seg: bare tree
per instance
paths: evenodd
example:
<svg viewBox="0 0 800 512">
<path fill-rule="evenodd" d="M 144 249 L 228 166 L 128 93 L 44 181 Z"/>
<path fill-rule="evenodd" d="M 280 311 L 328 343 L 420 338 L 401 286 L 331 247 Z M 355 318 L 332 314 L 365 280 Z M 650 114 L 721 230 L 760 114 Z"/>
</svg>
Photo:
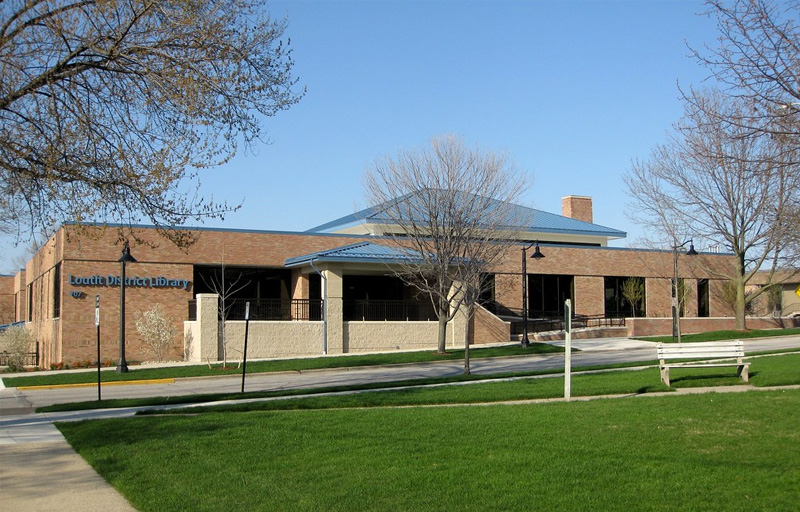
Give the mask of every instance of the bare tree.
<svg viewBox="0 0 800 512">
<path fill-rule="evenodd" d="M 286 21 L 269 19 L 263 0 L 133 0 L 125 3 L 102 0 L 5 0 L 0 11 L 0 218 L 12 220 L 10 225 L 29 224 L 31 230 L 65 221 L 111 220 L 128 225 L 145 218 L 178 244 L 190 243 L 187 232 L 173 229 L 190 218 L 219 217 L 232 209 L 186 189 L 198 170 L 227 162 L 241 145 L 252 148 L 263 139 L 262 119 L 294 105 L 304 93 L 295 93 L 291 53 L 283 37 Z"/>
<path fill-rule="evenodd" d="M 747 107 L 737 116 L 730 118 L 715 111 L 714 106 L 704 101 L 706 95 L 693 90 L 684 95 L 685 100 L 701 110 L 716 124 L 733 124 L 740 133 L 762 133 L 770 136 L 785 149 L 787 154 L 781 156 L 781 160 L 797 162 L 798 154 L 796 149 L 800 144 L 800 33 L 800 3 L 796 0 L 707 0 L 708 13 L 716 17 L 719 36 L 714 44 L 693 52 L 697 61 L 711 71 L 711 76 L 724 90 L 725 94 L 741 100 Z M 795 261 L 800 255 L 800 229 L 786 234 L 785 249 L 792 251 Z M 796 225 L 800 225 L 800 200 L 795 196 L 786 206 L 786 218 Z"/>
<path fill-rule="evenodd" d="M 751 130 L 792 137 L 796 146 L 800 140 L 800 89 L 796 86 L 800 80 L 800 25 L 797 20 L 800 15 L 800 4 L 795 0 L 707 0 L 708 13 L 716 17 L 719 36 L 715 45 L 708 45 L 702 50 L 693 50 L 694 57 L 702 65 L 708 68 L 715 80 L 723 87 L 726 94 L 746 101 L 749 107 L 736 118 L 728 119 L 721 117 L 716 122 L 730 122 Z M 685 99 L 693 102 L 693 94 L 688 94 Z M 708 110 L 709 116 L 716 113 L 712 110 Z"/>
<path fill-rule="evenodd" d="M 702 109 L 694 102 L 687 102 L 683 119 L 676 124 L 674 133 L 667 143 L 656 147 L 647 161 L 637 161 L 625 179 L 633 204 L 634 216 L 652 232 L 663 233 L 665 241 L 673 246 L 690 237 L 723 247 L 735 255 L 734 270 L 718 275 L 732 281 L 736 291 L 735 313 L 737 329 L 745 329 L 746 284 L 761 267 L 769 267 L 771 274 L 784 263 L 782 256 L 796 228 L 791 224 L 792 208 L 800 192 L 800 178 L 795 153 L 773 137 L 751 131 L 740 122 L 748 115 L 749 106 L 743 101 L 712 91 L 695 98 L 701 101 Z"/>
<path fill-rule="evenodd" d="M 445 353 L 447 323 L 457 314 L 461 305 L 477 299 L 476 288 L 480 282 L 479 275 L 503 257 L 512 240 L 512 233 L 521 230 L 519 219 L 520 209 L 514 205 L 527 182 L 505 155 L 467 148 L 462 140 L 453 136 L 443 136 L 432 139 L 430 147 L 416 151 L 403 151 L 398 156 L 378 162 L 366 175 L 366 189 L 368 199 L 386 227 L 385 235 L 392 236 L 398 248 L 409 252 L 406 263 L 399 264 L 396 275 L 405 282 L 425 293 L 431 300 L 438 317 L 438 352 Z"/>
<path fill-rule="evenodd" d="M 233 297 L 240 291 L 247 287 L 251 281 L 241 282 L 244 276 L 241 272 L 233 279 L 229 279 L 227 275 L 223 252 L 223 259 L 220 272 L 214 271 L 207 279 L 203 274 L 199 274 L 204 282 L 218 297 L 219 337 L 223 360 L 223 367 L 227 367 L 228 343 L 228 339 L 226 335 L 226 322 L 230 315 L 230 311 L 234 304 Z"/>
</svg>

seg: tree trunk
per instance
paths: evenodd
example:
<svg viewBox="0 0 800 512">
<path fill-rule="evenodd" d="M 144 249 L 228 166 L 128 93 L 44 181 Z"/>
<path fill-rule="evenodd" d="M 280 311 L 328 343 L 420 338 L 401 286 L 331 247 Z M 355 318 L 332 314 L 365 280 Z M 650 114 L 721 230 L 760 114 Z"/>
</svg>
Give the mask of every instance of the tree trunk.
<svg viewBox="0 0 800 512">
<path fill-rule="evenodd" d="M 464 371 L 464 375 L 470 375 L 471 372 L 470 367 L 470 344 L 472 340 L 473 331 L 472 326 L 472 321 L 474 313 L 474 307 L 470 306 L 468 309 L 465 328 L 465 334 Z"/>
<path fill-rule="evenodd" d="M 734 282 L 736 289 L 735 314 L 736 324 L 736 330 L 746 330 L 746 305 L 745 280 L 744 276 L 746 271 L 745 266 L 744 251 L 742 251 L 737 255 L 736 270 L 737 274 Z"/>
<path fill-rule="evenodd" d="M 446 337 L 447 323 L 448 315 L 440 312 L 438 320 L 438 346 L 437 351 L 440 355 L 446 353 Z"/>
<path fill-rule="evenodd" d="M 737 279 L 736 284 L 736 297 L 735 308 L 736 330 L 746 330 L 746 300 L 745 287 L 743 279 Z"/>
</svg>

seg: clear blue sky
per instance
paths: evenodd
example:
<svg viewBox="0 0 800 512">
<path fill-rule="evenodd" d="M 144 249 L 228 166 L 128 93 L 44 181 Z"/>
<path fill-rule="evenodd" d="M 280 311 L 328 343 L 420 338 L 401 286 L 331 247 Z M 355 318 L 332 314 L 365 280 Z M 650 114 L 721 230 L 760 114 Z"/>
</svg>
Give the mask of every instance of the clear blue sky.
<svg viewBox="0 0 800 512">
<path fill-rule="evenodd" d="M 508 152 L 519 167 L 529 173 L 533 182 L 523 201 L 529 206 L 560 214 L 561 197 L 572 194 L 593 196 L 595 223 L 627 231 L 630 236 L 615 246 L 634 245 L 641 229 L 625 215 L 627 201 L 622 176 L 630 169 L 632 160 L 646 158 L 654 145 L 662 141 L 682 110 L 677 86 L 701 85 L 708 73 L 691 59 L 686 44 L 696 47 L 714 43 L 717 34 L 713 18 L 697 15 L 705 9 L 700 1 L 273 1 L 268 6 L 273 16 L 287 16 L 297 75 L 308 93 L 298 105 L 264 121 L 272 144 L 259 147 L 256 154 L 241 154 L 230 163 L 200 175 L 204 193 L 232 203 L 244 202 L 241 210 L 220 221 L 207 222 L 205 226 L 300 231 L 351 213 L 365 205 L 362 174 L 377 159 L 426 144 L 433 135 L 458 134 L 470 145 Z M 18 251 L 9 240 L 0 240 L 0 271 L 12 272 L 11 260 Z"/>
</svg>

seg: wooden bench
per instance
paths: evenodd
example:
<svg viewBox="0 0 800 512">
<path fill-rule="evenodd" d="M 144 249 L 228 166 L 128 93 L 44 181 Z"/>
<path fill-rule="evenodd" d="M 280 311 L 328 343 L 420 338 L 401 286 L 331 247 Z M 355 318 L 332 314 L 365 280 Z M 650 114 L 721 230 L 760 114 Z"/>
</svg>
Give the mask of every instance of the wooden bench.
<svg viewBox="0 0 800 512">
<path fill-rule="evenodd" d="M 749 382 L 749 362 L 743 362 L 744 355 L 744 342 L 740 340 L 730 341 L 668 344 L 662 343 L 656 344 L 662 383 L 669 386 L 670 382 L 669 372 L 670 368 L 715 367 L 737 367 L 737 375 L 745 382 Z M 735 362 L 722 362 L 727 359 L 735 359 Z M 675 360 L 685 360 L 682 362 L 667 362 Z"/>
</svg>

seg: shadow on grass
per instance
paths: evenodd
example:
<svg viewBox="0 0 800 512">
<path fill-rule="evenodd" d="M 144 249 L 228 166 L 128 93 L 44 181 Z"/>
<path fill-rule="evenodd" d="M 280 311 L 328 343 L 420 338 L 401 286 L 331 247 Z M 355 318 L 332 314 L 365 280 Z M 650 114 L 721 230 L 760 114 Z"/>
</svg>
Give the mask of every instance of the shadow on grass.
<svg viewBox="0 0 800 512">
<path fill-rule="evenodd" d="M 733 371 L 733 375 L 727 376 L 687 375 L 670 378 L 671 387 L 676 388 L 714 387 L 742 385 L 745 386 L 750 384 L 743 381 Z"/>
</svg>

